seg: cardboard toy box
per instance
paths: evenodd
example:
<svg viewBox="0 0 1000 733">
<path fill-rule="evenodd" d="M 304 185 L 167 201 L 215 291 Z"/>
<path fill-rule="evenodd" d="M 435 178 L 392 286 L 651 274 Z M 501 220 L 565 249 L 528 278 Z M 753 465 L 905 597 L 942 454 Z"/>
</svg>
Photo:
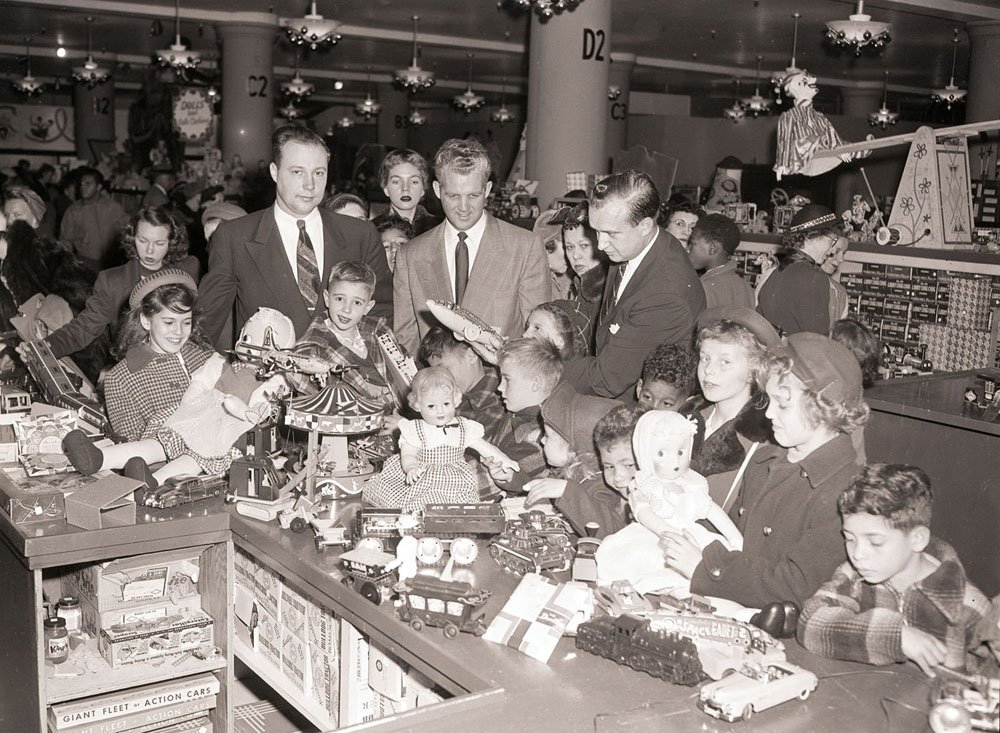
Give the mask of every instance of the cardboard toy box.
<svg viewBox="0 0 1000 733">
<path fill-rule="evenodd" d="M 202 548 L 186 548 L 123 558 L 112 561 L 81 566 L 67 576 L 66 583 L 73 594 L 95 606 L 97 612 L 134 608 L 166 599 L 176 602 L 197 592 Z"/>
<path fill-rule="evenodd" d="M 154 621 L 178 614 L 188 615 L 202 609 L 200 593 L 195 593 L 174 603 L 167 599 L 162 599 L 153 603 L 132 608 L 109 610 L 100 613 L 90 599 L 81 599 L 80 604 L 82 619 L 82 630 L 95 637 L 99 636 L 101 630 L 117 624 L 125 624 L 141 621 Z"/>
<path fill-rule="evenodd" d="M 65 496 L 82 489 L 108 475 L 109 472 L 101 472 L 92 476 L 82 476 L 78 474 L 61 474 L 45 476 L 27 477 L 19 469 L 10 473 L 0 470 L 0 506 L 10 517 L 14 524 L 23 525 L 52 521 L 65 522 Z"/>
<path fill-rule="evenodd" d="M 257 612 L 257 625 L 252 630 L 253 649 L 276 670 L 281 671 L 281 632 L 278 619 L 267 612 L 259 604 L 255 604 Z"/>
<path fill-rule="evenodd" d="M 326 654 L 320 649 L 311 645 L 308 647 L 310 658 L 310 696 L 322 705 L 330 715 L 335 726 L 339 725 L 339 697 L 340 693 L 338 663 L 336 658 Z"/>
<path fill-rule="evenodd" d="M 180 613 L 153 621 L 139 621 L 127 624 L 116 625 L 100 630 L 99 647 L 102 655 L 113 669 L 161 658 L 166 658 L 188 653 L 204 645 L 209 646 L 214 645 L 214 620 L 206 613 L 200 610 L 188 614 Z"/>
<path fill-rule="evenodd" d="M 339 656 L 340 642 L 340 621 L 332 611 L 319 603 L 309 599 L 306 608 L 307 640 L 310 646 L 330 657 L 335 665 Z"/>
</svg>

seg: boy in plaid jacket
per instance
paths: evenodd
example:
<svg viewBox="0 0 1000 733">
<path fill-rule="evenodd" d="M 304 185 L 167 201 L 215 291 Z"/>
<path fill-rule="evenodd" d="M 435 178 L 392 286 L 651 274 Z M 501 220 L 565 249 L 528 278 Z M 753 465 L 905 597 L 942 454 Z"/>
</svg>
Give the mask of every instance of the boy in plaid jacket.
<svg viewBox="0 0 1000 733">
<path fill-rule="evenodd" d="M 843 564 L 805 605 L 797 630 L 799 640 L 809 651 L 829 657 L 882 665 L 912 660 L 930 677 L 935 667 L 941 666 L 964 671 L 976 625 L 989 606 L 988 600 L 966 577 L 957 553 L 946 543 L 930 536 L 931 492 L 928 476 L 919 468 L 901 465 L 874 464 L 867 466 L 840 496 L 838 503 L 849 562 Z"/>
</svg>

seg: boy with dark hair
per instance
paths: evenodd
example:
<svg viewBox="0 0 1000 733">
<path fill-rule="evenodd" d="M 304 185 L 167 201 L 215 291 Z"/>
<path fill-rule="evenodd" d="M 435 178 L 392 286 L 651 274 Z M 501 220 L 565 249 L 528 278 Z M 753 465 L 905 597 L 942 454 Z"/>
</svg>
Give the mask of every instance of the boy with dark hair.
<svg viewBox="0 0 1000 733">
<path fill-rule="evenodd" d="M 930 534 L 932 494 L 929 478 L 920 468 L 896 464 L 874 464 L 867 466 L 838 498 L 848 559 L 804 606 L 797 637 L 808 650 L 823 656 L 881 665 L 912 660 L 930 677 L 938 665 L 963 671 L 978 621 L 989 609 L 989 600 L 968 580 L 954 548 Z"/>
<path fill-rule="evenodd" d="M 693 397 L 698 392 L 697 377 L 698 358 L 692 349 L 684 345 L 665 343 L 659 345 L 643 362 L 642 375 L 636 385 L 636 398 L 639 406 L 644 410 L 652 409 L 685 412 L 683 408 L 689 405 Z"/>
<path fill-rule="evenodd" d="M 690 236 L 688 253 L 693 269 L 705 271 L 700 278 L 706 297 L 706 308 L 728 305 L 756 308 L 752 287 L 736 272 L 736 264 L 732 257 L 740 243 L 741 236 L 738 226 L 729 218 L 721 214 L 710 214 L 699 219 Z"/>
<path fill-rule="evenodd" d="M 556 348 L 551 342 L 528 338 L 520 338 L 507 343 L 499 355 L 500 383 L 498 391 L 507 411 L 494 444 L 504 453 L 519 464 L 520 470 L 516 473 L 490 462 L 485 463 L 497 487 L 509 493 L 522 493 L 526 482 L 548 473 L 540 441 L 542 432 L 541 405 L 553 392 L 562 375 L 562 361 Z"/>
</svg>

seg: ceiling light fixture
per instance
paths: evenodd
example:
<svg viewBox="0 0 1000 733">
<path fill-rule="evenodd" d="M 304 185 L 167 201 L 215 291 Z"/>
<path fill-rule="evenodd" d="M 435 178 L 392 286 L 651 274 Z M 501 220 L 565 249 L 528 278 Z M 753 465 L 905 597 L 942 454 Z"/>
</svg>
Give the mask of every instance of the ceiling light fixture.
<svg viewBox="0 0 1000 733">
<path fill-rule="evenodd" d="M 336 121 L 336 127 L 342 129 L 347 129 L 353 127 L 355 123 L 349 116 L 345 115 Z"/>
<path fill-rule="evenodd" d="M 485 105 L 485 98 L 473 92 L 471 87 L 472 65 L 473 53 L 467 53 L 468 63 L 467 88 L 462 94 L 457 95 L 452 98 L 452 104 L 459 110 L 467 115 L 481 108 Z"/>
<path fill-rule="evenodd" d="M 21 79 L 15 80 L 12 84 L 13 89 L 19 93 L 29 98 L 41 94 L 44 88 L 44 84 L 31 75 L 31 40 L 29 37 L 26 41 L 26 73 Z"/>
<path fill-rule="evenodd" d="M 279 108 L 279 114 L 285 118 L 290 120 L 299 118 L 301 114 L 300 110 L 295 106 L 294 101 L 290 100 L 284 107 Z"/>
<path fill-rule="evenodd" d="M 167 48 L 157 51 L 156 60 L 163 68 L 171 68 L 184 74 L 189 70 L 195 69 L 201 62 L 201 56 L 199 52 L 189 49 L 182 43 L 180 31 L 180 15 L 179 0 L 175 0 L 175 36 L 174 43 Z"/>
<path fill-rule="evenodd" d="M 801 14 L 796 12 L 790 16 L 794 19 L 793 42 L 791 57 L 789 66 L 785 68 L 783 72 L 776 72 L 772 74 L 771 79 L 776 97 L 776 103 L 780 105 L 782 101 L 782 88 L 786 80 L 789 76 L 801 70 L 796 65 L 797 37 L 798 24 Z"/>
<path fill-rule="evenodd" d="M 759 86 L 761 70 L 762 57 L 759 53 L 757 56 L 757 69 L 754 95 L 741 99 L 741 105 L 745 112 L 749 114 L 755 118 L 761 114 L 765 114 L 769 112 L 772 103 L 770 99 L 766 99 L 759 94 Z"/>
<path fill-rule="evenodd" d="M 943 88 L 933 90 L 931 97 L 933 102 L 944 102 L 950 111 L 952 104 L 962 103 L 966 102 L 967 90 L 961 88 L 956 85 L 954 80 L 957 55 L 957 48 L 959 43 L 958 28 L 954 29 L 953 46 L 953 55 L 951 73 L 949 84 Z"/>
<path fill-rule="evenodd" d="M 615 101 L 621 97 L 622 91 L 620 85 L 609 85 L 608 90 L 608 100 Z"/>
<path fill-rule="evenodd" d="M 871 16 L 864 13 L 864 0 L 858 0 L 856 13 L 849 16 L 848 21 L 838 20 L 826 22 L 827 37 L 836 47 L 853 49 L 855 55 L 860 56 L 863 50 L 869 47 L 879 50 L 891 41 L 891 24 L 871 20 Z"/>
<path fill-rule="evenodd" d="M 435 81 L 433 72 L 423 70 L 418 64 L 417 23 L 420 17 L 416 15 L 412 17 L 413 25 L 413 48 L 411 64 L 408 68 L 396 70 L 394 77 L 395 83 L 404 90 L 414 93 L 428 88 L 434 85 Z"/>
<path fill-rule="evenodd" d="M 505 105 L 505 91 L 506 79 L 504 79 L 502 84 L 501 99 L 501 104 L 499 108 L 491 113 L 491 121 L 503 126 L 516 120 L 516 118 Z M 620 87 L 619 92 L 620 95 Z"/>
<path fill-rule="evenodd" d="M 328 20 L 317 13 L 316 2 L 312 0 L 311 5 L 311 12 L 300 18 L 283 20 L 288 40 L 297 45 L 306 45 L 312 50 L 317 50 L 322 44 L 335 45 L 342 37 L 339 32 L 341 24 L 334 20 Z"/>
<path fill-rule="evenodd" d="M 292 79 L 281 84 L 281 91 L 292 101 L 301 101 L 312 94 L 315 90 L 315 84 L 305 81 L 301 76 L 296 66 Z"/>
<path fill-rule="evenodd" d="M 889 74 L 887 69 L 884 73 L 884 79 L 883 98 L 881 107 L 868 115 L 868 119 L 869 123 L 872 127 L 879 126 L 884 130 L 896 124 L 899 114 L 890 111 L 887 106 L 887 89 Z"/>
<path fill-rule="evenodd" d="M 544 20 L 552 18 L 555 14 L 573 10 L 581 4 L 584 0 L 506 0 L 507 4 L 511 5 L 520 10 L 525 10 L 533 7 L 536 13 Z M 498 1 L 498 8 L 504 4 L 504 0 Z"/>
<path fill-rule="evenodd" d="M 408 124 L 413 127 L 418 127 L 423 126 L 427 121 L 427 117 L 418 109 L 412 108 L 408 116 Z"/>
<path fill-rule="evenodd" d="M 84 19 L 87 24 L 88 48 L 87 58 L 82 66 L 74 67 L 72 76 L 75 81 L 87 84 L 88 88 L 92 88 L 107 81 L 111 77 L 111 72 L 94 61 L 92 53 L 92 44 L 91 25 L 94 17 L 88 16 Z"/>
<path fill-rule="evenodd" d="M 745 117 L 745 111 L 740 100 L 740 88 L 741 82 L 738 78 L 734 80 L 736 87 L 736 93 L 732 107 L 725 108 L 722 113 L 723 117 L 730 120 L 735 123 L 741 122 Z"/>
<path fill-rule="evenodd" d="M 366 99 L 356 104 L 354 109 L 356 114 L 362 116 L 367 120 L 379 114 L 381 110 L 381 105 L 372 98 L 370 80 L 370 67 L 368 70 L 366 83 L 367 87 L 367 92 Z"/>
</svg>

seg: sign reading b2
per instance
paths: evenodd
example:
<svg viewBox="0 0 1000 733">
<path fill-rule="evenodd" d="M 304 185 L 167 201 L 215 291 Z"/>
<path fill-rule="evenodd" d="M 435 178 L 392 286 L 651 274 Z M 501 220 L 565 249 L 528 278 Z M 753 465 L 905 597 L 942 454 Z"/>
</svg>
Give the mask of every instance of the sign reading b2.
<svg viewBox="0 0 1000 733">
<path fill-rule="evenodd" d="M 606 34 L 603 29 L 599 29 L 583 28 L 583 37 L 582 60 L 595 60 L 601 62 L 605 61 L 605 46 Z"/>
</svg>

